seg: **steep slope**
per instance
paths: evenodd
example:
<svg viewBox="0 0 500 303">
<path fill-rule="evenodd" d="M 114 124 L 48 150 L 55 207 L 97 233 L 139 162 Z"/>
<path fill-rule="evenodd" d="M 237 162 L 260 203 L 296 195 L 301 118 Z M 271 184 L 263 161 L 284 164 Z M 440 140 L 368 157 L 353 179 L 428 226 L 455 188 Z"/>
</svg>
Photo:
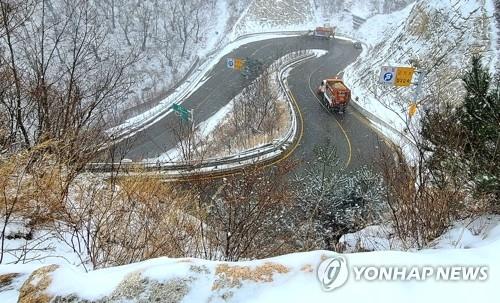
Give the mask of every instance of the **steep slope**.
<svg viewBox="0 0 500 303">
<path fill-rule="evenodd" d="M 309 0 L 281 0 L 277 1 L 263 0 L 253 0 L 248 8 L 241 17 L 234 29 L 234 33 L 237 35 L 267 31 L 288 30 L 293 30 L 300 27 L 307 28 L 314 20 L 314 10 Z"/>
<path fill-rule="evenodd" d="M 374 0 L 369 2 L 361 0 L 282 0 L 275 1 L 265 0 L 254 0 L 242 15 L 234 29 L 234 33 L 237 35 L 267 31 L 300 30 L 306 30 L 311 29 L 319 25 L 328 24 L 335 25 L 343 34 L 353 34 L 353 15 L 363 18 L 368 18 L 377 14 L 388 13 L 402 8 L 414 0 Z"/>
<path fill-rule="evenodd" d="M 398 12 L 388 15 L 378 15 L 371 18 L 360 28 L 356 35 L 361 40 L 366 42 L 368 48 L 358 60 L 345 70 L 345 81 L 353 88 L 355 96 L 359 97 L 358 103 L 369 112 L 399 131 L 418 126 L 418 118 L 410 122 L 407 116 L 408 106 L 413 99 L 415 90 L 411 87 L 403 88 L 389 87 L 379 83 L 379 75 L 381 66 L 407 66 L 411 63 L 420 71 L 425 73 L 421 93 L 418 97 L 417 102 L 420 108 L 438 102 L 460 102 L 463 92 L 461 77 L 472 55 L 481 53 L 484 57 L 484 63 L 490 66 L 493 72 L 497 60 L 496 41 L 496 26 L 492 17 L 494 12 L 493 1 L 469 0 L 453 2 L 433 0 L 417 2 Z"/>
</svg>

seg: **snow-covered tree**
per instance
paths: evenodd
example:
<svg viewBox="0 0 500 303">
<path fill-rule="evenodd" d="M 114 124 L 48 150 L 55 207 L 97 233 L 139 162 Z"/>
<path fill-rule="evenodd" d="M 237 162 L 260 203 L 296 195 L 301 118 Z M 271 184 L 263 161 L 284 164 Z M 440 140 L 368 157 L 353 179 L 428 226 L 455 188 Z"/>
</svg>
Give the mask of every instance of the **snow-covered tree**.
<svg viewBox="0 0 500 303">
<path fill-rule="evenodd" d="M 308 234 L 308 239 L 314 239 L 316 248 L 332 249 L 343 234 L 361 229 L 367 225 L 375 223 L 380 220 L 381 216 L 384 212 L 383 183 L 382 177 L 366 168 L 365 167 L 353 172 L 347 172 L 343 165 L 341 165 L 337 156 L 335 147 L 329 143 L 314 147 L 314 160 L 306 165 L 305 171 L 297 177 L 296 182 L 298 188 L 297 193 L 299 220 L 303 222 L 302 231 Z"/>
<path fill-rule="evenodd" d="M 492 78 L 485 67 L 481 65 L 481 57 L 475 55 L 472 59 L 472 64 L 471 68 L 465 75 L 463 79 L 466 90 L 466 94 L 464 102 L 459 111 L 459 120 L 463 127 L 468 140 L 465 150 L 465 157 L 474 159 L 471 168 L 480 190 L 495 193 L 498 199 L 500 196 L 500 169 L 498 165 L 500 161 L 500 153 L 499 149 L 500 137 L 500 82 L 497 77 L 493 84 Z"/>
<path fill-rule="evenodd" d="M 470 190 L 470 184 L 473 188 L 471 192 L 482 195 L 493 195 L 494 201 L 498 201 L 500 190 L 500 170 L 497 164 L 500 160 L 499 148 L 500 138 L 500 83 L 498 79 L 493 79 L 486 68 L 482 66 L 480 57 L 473 57 L 470 69 L 465 74 L 463 78 L 466 94 L 462 103 L 458 106 L 449 105 L 432 107 L 425 114 L 422 125 L 422 146 L 425 150 L 430 152 L 425 161 L 426 168 L 433 177 L 436 185 L 442 188 L 448 183 L 452 182 L 461 185 L 464 190 Z"/>
</svg>

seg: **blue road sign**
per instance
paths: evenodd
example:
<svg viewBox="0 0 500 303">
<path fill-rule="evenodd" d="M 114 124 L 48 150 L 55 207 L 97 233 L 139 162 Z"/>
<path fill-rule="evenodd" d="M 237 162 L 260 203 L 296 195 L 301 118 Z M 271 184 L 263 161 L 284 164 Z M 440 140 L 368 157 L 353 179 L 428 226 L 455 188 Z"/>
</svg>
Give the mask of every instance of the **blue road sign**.
<svg viewBox="0 0 500 303">
<path fill-rule="evenodd" d="M 393 73 L 389 72 L 388 72 L 384 74 L 384 81 L 388 82 L 392 80 L 393 76 Z"/>
<path fill-rule="evenodd" d="M 395 80 L 396 68 L 391 66 L 383 66 L 381 69 L 379 80 L 380 82 L 384 84 L 393 85 Z"/>
<path fill-rule="evenodd" d="M 234 69 L 235 64 L 235 60 L 232 58 L 228 58 L 227 60 L 227 64 L 226 62 L 228 68 Z"/>
</svg>

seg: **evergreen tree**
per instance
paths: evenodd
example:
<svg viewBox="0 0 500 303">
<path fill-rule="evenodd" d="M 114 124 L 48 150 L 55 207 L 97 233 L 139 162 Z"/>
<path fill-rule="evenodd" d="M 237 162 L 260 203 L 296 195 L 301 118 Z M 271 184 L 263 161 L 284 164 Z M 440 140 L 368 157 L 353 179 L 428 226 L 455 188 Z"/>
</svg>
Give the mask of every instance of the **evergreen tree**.
<svg viewBox="0 0 500 303">
<path fill-rule="evenodd" d="M 476 194 L 494 201 L 493 210 L 500 206 L 500 172 L 498 163 L 500 162 L 499 152 L 500 130 L 500 87 L 498 78 L 493 78 L 482 64 L 480 56 L 474 56 L 471 61 L 471 68 L 463 75 L 463 81 L 466 92 L 463 102 L 459 105 L 441 104 L 439 99 L 435 101 L 436 105 L 426 112 L 422 121 L 422 129 L 421 133 L 423 140 L 419 147 L 429 152 L 429 156 L 425 159 L 425 167 L 434 180 L 434 185 L 444 188 L 451 183 L 463 186 L 466 191 L 468 186 L 473 185 L 472 194 Z"/>
<path fill-rule="evenodd" d="M 500 98 L 499 83 L 498 79 L 493 80 L 487 70 L 481 63 L 481 57 L 475 55 L 472 59 L 472 64 L 471 68 L 465 75 L 463 79 L 466 90 L 466 95 L 463 103 L 459 109 L 458 114 L 458 119 L 463 127 L 467 138 L 465 148 L 465 155 L 471 162 L 471 170 L 472 176 L 476 182 L 480 191 L 492 193 L 498 196 L 500 191 L 499 176 L 499 166 L 500 160 L 498 147 L 500 138 Z"/>
</svg>

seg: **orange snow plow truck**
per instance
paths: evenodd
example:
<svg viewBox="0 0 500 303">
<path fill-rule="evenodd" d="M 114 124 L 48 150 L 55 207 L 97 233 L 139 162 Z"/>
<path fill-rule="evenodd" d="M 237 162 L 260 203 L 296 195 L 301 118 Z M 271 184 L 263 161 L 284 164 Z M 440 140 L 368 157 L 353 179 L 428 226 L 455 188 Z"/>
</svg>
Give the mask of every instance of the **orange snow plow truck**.
<svg viewBox="0 0 500 303">
<path fill-rule="evenodd" d="M 351 99 L 351 91 L 343 82 L 337 75 L 336 77 L 323 80 L 320 85 L 317 91 L 321 101 L 326 106 L 329 111 L 336 111 L 340 113 L 344 113 L 345 109 L 350 101 Z"/>
<path fill-rule="evenodd" d="M 313 37 L 330 40 L 334 38 L 335 36 L 336 29 L 337 28 L 326 25 L 322 27 L 316 27 L 312 32 Z"/>
</svg>

